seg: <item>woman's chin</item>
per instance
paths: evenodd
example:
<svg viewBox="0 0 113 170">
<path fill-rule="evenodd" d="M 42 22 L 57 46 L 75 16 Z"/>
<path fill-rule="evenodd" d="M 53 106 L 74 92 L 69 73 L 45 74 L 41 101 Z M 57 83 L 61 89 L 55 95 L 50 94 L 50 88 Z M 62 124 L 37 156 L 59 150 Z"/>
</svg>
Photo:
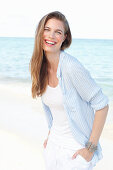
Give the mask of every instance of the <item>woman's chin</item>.
<svg viewBox="0 0 113 170">
<path fill-rule="evenodd" d="M 44 49 L 44 52 L 47 53 L 56 53 L 60 50 L 52 49 L 46 49 L 48 48 Z"/>
</svg>

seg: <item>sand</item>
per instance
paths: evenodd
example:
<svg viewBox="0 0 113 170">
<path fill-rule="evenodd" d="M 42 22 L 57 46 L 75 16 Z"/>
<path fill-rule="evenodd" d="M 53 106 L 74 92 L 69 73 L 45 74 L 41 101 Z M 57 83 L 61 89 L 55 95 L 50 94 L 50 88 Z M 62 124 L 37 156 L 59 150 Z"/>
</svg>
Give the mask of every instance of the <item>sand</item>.
<svg viewBox="0 0 113 170">
<path fill-rule="evenodd" d="M 10 82 L 1 82 L 0 85 L 0 170 L 32 170 L 30 169 L 37 170 L 45 170 L 44 162 L 43 157 L 43 142 L 47 135 L 48 131 L 47 124 L 40 98 L 36 99 L 32 99 L 30 89 L 32 85 L 28 83 Z M 113 146 L 113 102 L 110 102 L 110 107 L 106 123 L 101 136 L 100 141 L 101 145 L 103 149 L 103 158 L 96 166 L 93 170 L 112 170 Z"/>
</svg>

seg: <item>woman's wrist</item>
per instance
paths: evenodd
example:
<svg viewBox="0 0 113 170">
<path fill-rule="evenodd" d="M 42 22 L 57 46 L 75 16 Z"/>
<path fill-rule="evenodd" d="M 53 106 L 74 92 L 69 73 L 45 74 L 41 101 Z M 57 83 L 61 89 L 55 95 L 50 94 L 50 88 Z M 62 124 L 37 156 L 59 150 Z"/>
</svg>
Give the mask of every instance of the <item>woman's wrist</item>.
<svg viewBox="0 0 113 170">
<path fill-rule="evenodd" d="M 49 130 L 48 134 L 47 139 L 49 138 L 50 130 Z"/>
<path fill-rule="evenodd" d="M 93 153 L 97 150 L 98 146 L 97 148 L 97 144 L 96 146 L 93 142 L 89 141 L 85 144 L 85 148 L 87 148 L 87 150 Z"/>
</svg>

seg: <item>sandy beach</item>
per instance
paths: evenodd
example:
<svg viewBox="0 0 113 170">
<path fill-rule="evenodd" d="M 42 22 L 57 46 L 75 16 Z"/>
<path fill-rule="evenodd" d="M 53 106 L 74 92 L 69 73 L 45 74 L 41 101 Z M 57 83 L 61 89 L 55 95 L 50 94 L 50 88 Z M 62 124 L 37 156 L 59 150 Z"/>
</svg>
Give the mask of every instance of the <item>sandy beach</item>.
<svg viewBox="0 0 113 170">
<path fill-rule="evenodd" d="M 31 94 L 31 83 L 7 82 L 0 82 L 0 170 L 45 170 L 44 162 L 43 157 L 43 142 L 47 135 L 48 131 L 47 124 L 42 106 L 40 98 L 36 99 L 32 99 Z M 112 160 L 113 156 L 113 102 L 110 102 L 109 107 L 110 107 L 108 115 L 105 126 L 102 133 L 100 140 L 101 145 L 103 149 L 103 158 L 97 165 L 93 170 L 113 170 L 113 164 Z"/>
</svg>

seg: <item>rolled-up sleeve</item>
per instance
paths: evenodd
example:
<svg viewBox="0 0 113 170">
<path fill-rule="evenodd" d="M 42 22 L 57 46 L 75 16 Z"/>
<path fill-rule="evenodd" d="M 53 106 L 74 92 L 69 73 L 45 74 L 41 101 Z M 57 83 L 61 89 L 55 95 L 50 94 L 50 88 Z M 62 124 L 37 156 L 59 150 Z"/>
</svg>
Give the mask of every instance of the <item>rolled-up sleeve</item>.
<svg viewBox="0 0 113 170">
<path fill-rule="evenodd" d="M 52 126 L 53 118 L 49 107 L 42 101 L 42 105 L 46 116 L 46 118 L 48 125 L 49 130 L 50 130 Z"/>
<path fill-rule="evenodd" d="M 90 100 L 91 105 L 94 110 L 99 110 L 103 108 L 108 105 L 109 101 L 108 97 L 107 96 L 103 94 L 102 90 L 100 89 L 96 95 Z"/>
<path fill-rule="evenodd" d="M 108 103 L 108 101 L 109 101 L 107 96 L 103 94 L 101 87 L 99 86 L 91 76 L 88 70 L 77 60 L 76 62 L 71 62 L 71 69 L 70 67 L 71 73 L 71 79 L 77 91 L 83 100 L 88 101 L 86 102 L 90 102 L 91 106 L 94 110 L 99 110 L 105 107 Z"/>
</svg>

